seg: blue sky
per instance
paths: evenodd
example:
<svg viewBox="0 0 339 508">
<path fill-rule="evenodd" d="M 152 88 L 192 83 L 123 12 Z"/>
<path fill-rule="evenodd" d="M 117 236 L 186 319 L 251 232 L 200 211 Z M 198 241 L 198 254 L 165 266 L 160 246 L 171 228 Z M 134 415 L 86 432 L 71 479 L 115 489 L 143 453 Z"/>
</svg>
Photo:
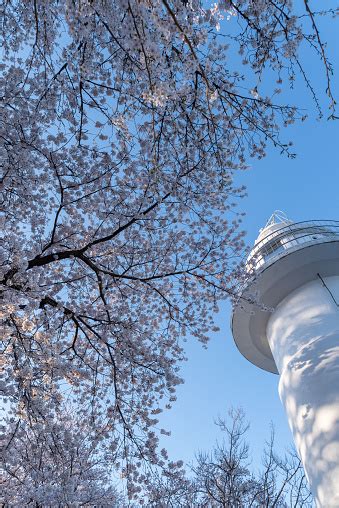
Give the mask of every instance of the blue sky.
<svg viewBox="0 0 339 508">
<path fill-rule="evenodd" d="M 265 439 L 269 437 L 271 421 L 275 427 L 277 448 L 280 452 L 291 444 L 292 438 L 277 391 L 278 376 L 262 371 L 243 358 L 234 345 L 230 329 L 230 304 L 224 304 L 214 321 L 221 328 L 219 333 L 213 334 L 207 351 L 191 339 L 187 344 L 188 360 L 181 371 L 186 383 L 178 388 L 178 400 L 171 411 L 162 416 L 160 423 L 172 431 L 171 437 L 165 438 L 162 444 L 166 446 L 173 458 L 180 458 L 189 463 L 197 450 L 205 450 L 211 447 L 220 434 L 213 422 L 218 415 L 223 416 L 231 406 L 242 406 L 250 423 L 249 440 L 253 454 L 255 467 L 259 462 Z M 250 160 L 251 169 L 238 175 L 238 182 L 247 185 L 248 197 L 239 202 L 239 210 L 245 211 L 244 228 L 247 232 L 246 241 L 251 245 L 274 210 L 283 210 L 291 220 L 298 221 L 316 219 L 339 219 L 339 121 L 326 121 L 327 108 L 324 77 L 320 66 L 306 54 L 306 65 L 324 106 L 324 119 L 318 120 L 310 97 L 302 83 L 297 83 L 294 91 L 285 93 L 283 98 L 300 107 L 306 108 L 310 118 L 304 123 L 297 123 L 283 132 L 285 139 L 293 141 L 297 158 L 289 159 L 273 147 L 269 147 L 267 157 L 260 161 Z M 335 50 L 339 42 L 338 21 L 321 21 L 321 33 L 328 43 L 328 51 L 337 73 L 334 82 L 335 95 L 339 101 L 338 57 Z"/>
</svg>

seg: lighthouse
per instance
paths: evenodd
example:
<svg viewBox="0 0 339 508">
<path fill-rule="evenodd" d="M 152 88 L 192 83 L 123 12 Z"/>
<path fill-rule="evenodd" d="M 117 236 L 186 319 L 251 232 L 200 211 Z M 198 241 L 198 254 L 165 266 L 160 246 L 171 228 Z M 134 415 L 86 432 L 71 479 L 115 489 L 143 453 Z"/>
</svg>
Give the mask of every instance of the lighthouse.
<svg viewBox="0 0 339 508">
<path fill-rule="evenodd" d="M 265 370 L 279 375 L 279 394 L 285 409 L 289 424 L 313 494 L 319 508 L 339 507 L 339 221 L 323 221 L 317 220 L 298 222 L 291 221 L 280 211 L 274 213 L 260 233 L 246 263 L 248 276 L 232 313 L 232 333 L 239 351 L 253 364 Z"/>
</svg>

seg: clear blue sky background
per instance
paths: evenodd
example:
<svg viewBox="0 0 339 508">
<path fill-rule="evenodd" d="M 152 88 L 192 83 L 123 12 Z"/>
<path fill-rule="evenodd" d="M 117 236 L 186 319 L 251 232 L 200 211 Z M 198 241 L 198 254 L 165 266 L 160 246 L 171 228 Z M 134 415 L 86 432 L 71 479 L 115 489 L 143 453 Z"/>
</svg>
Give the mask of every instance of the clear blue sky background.
<svg viewBox="0 0 339 508">
<path fill-rule="evenodd" d="M 171 437 L 163 439 L 162 443 L 169 451 L 173 459 L 181 458 L 186 462 L 191 462 L 196 451 L 209 449 L 220 435 L 213 421 L 218 415 L 223 416 L 231 406 L 242 406 L 250 423 L 248 438 L 253 454 L 255 468 L 259 463 L 265 439 L 269 437 L 271 421 L 275 427 L 277 450 L 281 451 L 290 445 L 292 438 L 277 391 L 278 376 L 262 371 L 243 358 L 235 347 L 230 330 L 231 305 L 225 304 L 214 320 L 221 330 L 218 334 L 213 334 L 207 351 L 191 339 L 187 345 L 188 360 L 181 371 L 186 383 L 178 388 L 178 399 L 172 410 L 162 416 L 161 424 L 172 431 Z M 285 139 L 293 141 L 297 157 L 292 160 L 282 155 L 273 147 L 269 147 L 267 157 L 261 161 L 251 160 L 251 169 L 238 176 L 239 181 L 247 186 L 249 196 L 239 202 L 239 209 L 247 212 L 243 225 L 247 233 L 246 241 L 251 245 L 272 212 L 277 209 L 283 210 L 290 219 L 297 221 L 312 219 L 339 219 L 339 173 L 338 169 L 339 131 L 339 121 L 326 121 L 327 107 L 325 92 L 325 82 L 321 67 L 310 54 L 305 53 L 306 63 L 310 76 L 319 92 L 324 111 L 324 120 L 316 120 L 316 112 L 310 97 L 303 84 L 297 81 L 295 90 L 284 94 L 283 99 L 307 110 L 309 118 L 304 124 L 298 123 L 283 132 Z M 339 20 L 322 20 L 320 25 L 322 36 L 328 43 L 328 51 L 337 73 L 334 82 L 336 96 L 339 101 L 339 65 L 337 49 L 339 45 Z"/>
</svg>

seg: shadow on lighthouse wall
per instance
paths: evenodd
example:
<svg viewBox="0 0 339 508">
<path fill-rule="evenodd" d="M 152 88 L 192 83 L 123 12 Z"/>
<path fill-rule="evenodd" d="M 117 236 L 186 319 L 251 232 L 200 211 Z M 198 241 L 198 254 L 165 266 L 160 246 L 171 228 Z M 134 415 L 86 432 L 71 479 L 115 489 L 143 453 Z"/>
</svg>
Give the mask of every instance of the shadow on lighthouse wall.
<svg viewBox="0 0 339 508">
<path fill-rule="evenodd" d="M 267 329 L 267 335 L 273 356 L 277 365 L 279 372 L 282 372 L 285 366 L 302 346 L 327 334 L 339 329 L 339 308 L 334 302 L 320 280 L 316 280 L 310 282 L 299 288 L 286 297 L 277 307 L 268 322 Z M 327 283 L 339 291 L 339 277 L 326 278 Z"/>
<path fill-rule="evenodd" d="M 268 322 L 267 334 L 273 355 L 280 373 L 279 393 L 287 414 L 288 420 L 313 493 L 319 507 L 339 507 L 339 308 L 319 279 L 306 284 L 292 293 L 279 304 Z M 339 276 L 328 278 L 327 283 L 336 291 L 339 286 Z"/>
<path fill-rule="evenodd" d="M 288 364 L 282 373 L 279 385 L 279 393 L 288 415 L 288 420 L 294 436 L 295 443 L 305 467 L 306 473 L 313 492 L 320 506 L 339 506 L 339 332 L 315 340 L 303 347 Z"/>
</svg>

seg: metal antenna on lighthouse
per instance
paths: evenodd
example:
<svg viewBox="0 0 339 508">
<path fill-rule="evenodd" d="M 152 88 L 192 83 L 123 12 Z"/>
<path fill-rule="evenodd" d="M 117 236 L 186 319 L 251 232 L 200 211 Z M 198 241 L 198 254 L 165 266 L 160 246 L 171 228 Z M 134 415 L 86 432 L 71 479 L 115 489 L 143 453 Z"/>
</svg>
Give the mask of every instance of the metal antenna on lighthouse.
<svg viewBox="0 0 339 508">
<path fill-rule="evenodd" d="M 264 225 L 264 229 L 274 224 L 284 223 L 287 224 L 291 222 L 287 217 L 285 213 L 284 212 L 279 210 L 275 210 L 268 220 L 265 226 Z"/>
</svg>

